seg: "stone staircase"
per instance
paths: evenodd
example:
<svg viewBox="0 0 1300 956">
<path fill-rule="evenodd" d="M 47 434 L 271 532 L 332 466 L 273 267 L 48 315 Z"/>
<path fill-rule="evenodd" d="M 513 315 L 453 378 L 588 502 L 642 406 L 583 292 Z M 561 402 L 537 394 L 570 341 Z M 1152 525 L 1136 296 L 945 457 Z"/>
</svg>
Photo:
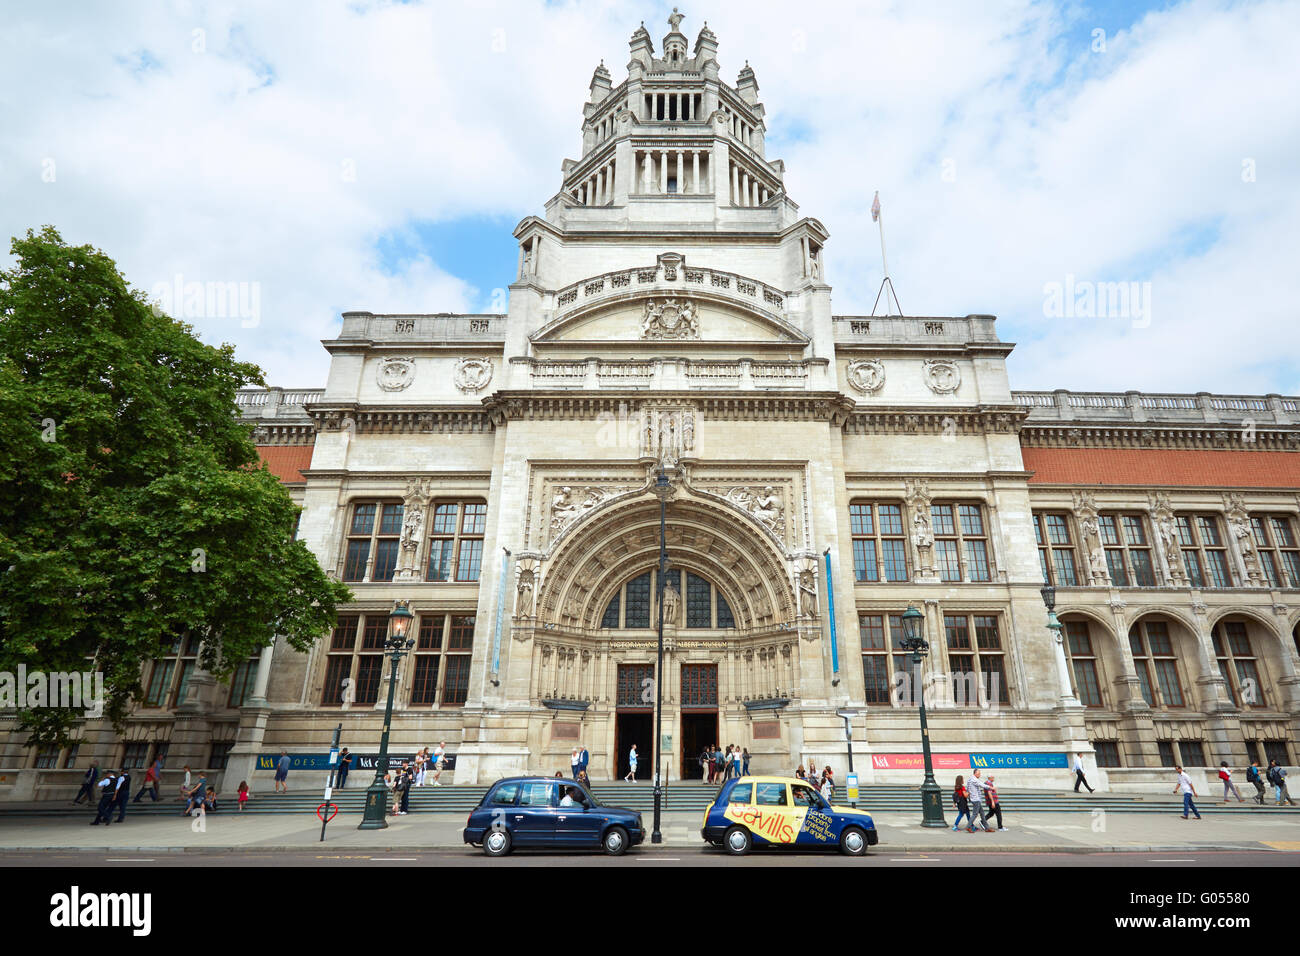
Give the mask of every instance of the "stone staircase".
<svg viewBox="0 0 1300 956">
<path fill-rule="evenodd" d="M 999 792 L 1008 813 L 1089 811 L 1100 808 L 1108 812 L 1166 813 L 1181 812 L 1181 797 L 1175 794 L 1102 794 L 1004 789 Z M 411 813 L 441 813 L 468 814 L 482 799 L 489 785 L 450 785 L 439 787 L 412 788 L 409 804 Z M 254 793 L 244 813 L 313 813 L 323 801 L 323 790 L 299 788 L 286 794 Z M 920 811 L 920 798 L 917 786 L 881 786 L 862 787 L 858 806 L 869 811 Z M 597 782 L 593 785 L 596 798 L 603 804 L 650 813 L 653 808 L 653 788 L 649 783 Z M 690 781 L 672 783 L 665 789 L 663 811 L 702 813 L 717 793 L 717 788 Z M 0 816 L 56 816 L 94 813 L 84 805 L 52 801 L 22 804 L 0 804 Z M 1228 807 L 1204 798 L 1196 803 L 1202 812 L 1300 814 L 1300 808 L 1234 802 Z M 357 779 L 355 774 L 347 788 L 333 793 L 332 800 L 342 812 L 362 812 L 369 779 Z M 146 797 L 128 808 L 128 814 L 163 815 L 181 813 L 179 799 L 163 797 L 156 804 Z M 238 812 L 234 800 L 226 795 L 219 803 L 222 813 Z M 846 803 L 842 785 L 837 791 L 836 804 Z M 945 813 L 953 815 L 944 792 Z"/>
</svg>

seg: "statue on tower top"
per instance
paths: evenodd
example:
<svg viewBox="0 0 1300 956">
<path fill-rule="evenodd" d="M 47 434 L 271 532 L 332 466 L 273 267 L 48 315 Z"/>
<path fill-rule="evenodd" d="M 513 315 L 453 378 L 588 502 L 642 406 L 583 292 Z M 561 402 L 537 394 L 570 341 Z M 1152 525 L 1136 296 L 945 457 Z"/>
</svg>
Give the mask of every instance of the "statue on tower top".
<svg viewBox="0 0 1300 956">
<path fill-rule="evenodd" d="M 684 15 L 680 14 L 675 6 L 673 12 L 668 18 L 668 21 L 673 32 L 679 32 L 680 24 L 684 17 Z"/>
</svg>

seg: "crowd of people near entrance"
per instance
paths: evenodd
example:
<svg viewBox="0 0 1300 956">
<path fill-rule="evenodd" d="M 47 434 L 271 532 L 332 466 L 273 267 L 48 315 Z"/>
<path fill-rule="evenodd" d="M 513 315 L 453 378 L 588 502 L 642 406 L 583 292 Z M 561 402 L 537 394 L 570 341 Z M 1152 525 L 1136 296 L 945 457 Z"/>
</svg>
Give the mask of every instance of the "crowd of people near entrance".
<svg viewBox="0 0 1300 956">
<path fill-rule="evenodd" d="M 724 751 L 718 743 L 709 747 L 705 747 L 699 757 L 703 781 L 709 784 L 721 783 L 730 778 L 744 776 L 749 774 L 750 755 L 747 749 L 729 744 Z"/>
<path fill-rule="evenodd" d="M 95 806 L 97 812 L 90 825 L 124 823 L 128 802 L 139 802 L 147 793 L 154 803 L 159 800 L 162 769 L 161 759 L 155 759 L 147 769 L 141 788 L 131 800 L 131 768 L 101 770 L 97 761 L 92 761 L 72 802 L 78 805 L 84 801 Z M 190 767 L 185 765 L 183 779 L 178 788 L 178 799 L 183 804 L 181 815 L 190 816 L 196 809 L 202 813 L 216 812 L 218 808 L 217 792 L 214 786 L 208 785 L 206 772 L 200 772 L 196 779 Z M 240 781 L 237 798 L 241 812 L 251 793 L 246 781 Z"/>
<path fill-rule="evenodd" d="M 409 812 L 409 802 L 410 792 L 413 787 L 423 787 L 427 782 L 434 786 L 442 786 L 440 779 L 446 763 L 446 741 L 441 741 L 432 751 L 426 747 L 417 752 L 413 760 L 402 760 L 400 768 L 394 772 L 390 771 L 385 776 L 385 784 L 392 798 L 390 814 L 405 815 Z M 341 751 L 336 787 L 343 788 L 352 758 L 346 747 Z"/>
</svg>

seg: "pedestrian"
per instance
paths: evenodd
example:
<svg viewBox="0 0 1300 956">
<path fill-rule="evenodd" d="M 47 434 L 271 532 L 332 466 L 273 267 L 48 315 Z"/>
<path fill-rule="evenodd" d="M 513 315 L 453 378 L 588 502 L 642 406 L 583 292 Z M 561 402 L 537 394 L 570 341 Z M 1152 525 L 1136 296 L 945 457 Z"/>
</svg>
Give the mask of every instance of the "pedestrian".
<svg viewBox="0 0 1300 956">
<path fill-rule="evenodd" d="M 720 744 L 715 743 L 714 747 L 713 760 L 714 782 L 720 783 L 725 766 L 725 757 Z"/>
<path fill-rule="evenodd" d="M 807 772 L 807 780 L 814 782 L 819 782 L 820 776 L 816 769 L 814 761 L 810 757 Z"/>
<path fill-rule="evenodd" d="M 632 743 L 629 753 L 629 762 L 630 768 L 629 772 L 624 779 L 634 782 L 636 778 L 638 757 L 636 744 Z"/>
<path fill-rule="evenodd" d="M 587 791 L 590 795 L 592 792 L 592 787 L 588 776 L 585 770 L 580 770 L 577 782 L 581 784 Z M 591 795 L 594 802 L 594 794 Z"/>
<path fill-rule="evenodd" d="M 116 794 L 116 788 L 117 776 L 110 770 L 97 784 L 98 793 L 97 814 L 91 825 L 97 825 L 102 822 L 107 826 L 112 822 L 111 815 L 112 807 Z"/>
<path fill-rule="evenodd" d="M 92 759 L 88 770 L 83 778 L 83 782 L 74 800 L 74 804 L 80 804 L 84 798 L 90 801 L 94 801 L 96 788 L 99 780 L 99 768 L 97 759 Z"/>
<path fill-rule="evenodd" d="M 969 816 L 972 823 L 977 814 L 983 832 L 992 832 L 987 823 L 987 816 L 984 806 L 985 781 L 980 778 L 981 770 L 976 768 L 967 784 L 968 796 L 970 811 Z"/>
<path fill-rule="evenodd" d="M 1253 784 L 1256 789 L 1256 795 L 1254 799 L 1258 804 L 1263 805 L 1265 800 L 1266 787 L 1262 776 L 1259 769 L 1257 760 L 1252 760 L 1246 772 L 1248 782 Z"/>
<path fill-rule="evenodd" d="M 207 786 L 206 773 L 200 772 L 197 783 L 192 787 L 187 796 L 187 804 L 181 815 L 190 815 L 192 809 L 200 807 L 203 801 Z"/>
<path fill-rule="evenodd" d="M 150 792 L 153 801 L 157 802 L 159 794 L 159 782 L 161 767 L 160 760 L 156 759 L 147 770 L 141 789 L 135 796 L 133 802 L 138 802 L 146 791 Z"/>
<path fill-rule="evenodd" d="M 433 784 L 435 787 L 443 785 L 440 782 L 440 776 L 443 771 L 447 759 L 446 752 L 446 741 L 442 740 L 434 750 L 433 754 L 434 764 L 434 775 Z"/>
<path fill-rule="evenodd" d="M 282 750 L 281 755 L 276 765 L 276 770 L 274 778 L 276 792 L 283 792 L 287 794 L 287 777 L 291 763 L 286 751 Z"/>
<path fill-rule="evenodd" d="M 424 749 L 419 749 L 414 756 L 413 773 L 413 782 L 415 786 L 422 786 L 424 781 L 426 761 Z"/>
<path fill-rule="evenodd" d="M 1276 802 L 1279 806 L 1284 804 L 1294 805 L 1294 801 L 1289 796 L 1286 781 L 1286 772 L 1276 759 L 1272 759 L 1267 773 L 1268 781 L 1275 787 Z"/>
<path fill-rule="evenodd" d="M 1223 782 L 1224 790 L 1223 802 L 1228 804 L 1228 798 L 1230 793 L 1235 794 L 1239 802 L 1245 802 L 1240 793 L 1232 782 L 1231 777 L 1231 772 L 1228 768 L 1228 764 L 1225 760 L 1221 765 L 1218 775 Z"/>
<path fill-rule="evenodd" d="M 967 832 L 973 832 L 971 815 L 968 800 L 968 794 L 962 775 L 957 775 L 952 797 L 953 804 L 959 813 L 952 829 L 956 831 L 961 829 L 961 820 L 964 815 L 967 820 Z"/>
<path fill-rule="evenodd" d="M 738 779 L 742 774 L 742 760 L 740 748 L 734 745 L 732 746 L 732 765 L 733 775 Z"/>
<path fill-rule="evenodd" d="M 711 768 L 712 760 L 711 751 L 707 744 L 701 751 L 699 759 L 701 770 L 701 778 L 703 783 L 708 784 L 712 782 L 712 775 Z"/>
<path fill-rule="evenodd" d="M 807 780 L 806 775 L 801 761 L 796 766 L 794 773 L 795 777 L 801 780 Z"/>
<path fill-rule="evenodd" d="M 1088 789 L 1089 794 L 1094 792 L 1093 788 L 1089 785 L 1084 774 L 1083 757 L 1083 753 L 1077 753 L 1074 762 L 1073 767 L 1076 778 L 1075 782 L 1074 791 L 1077 793 L 1081 784 Z"/>
<path fill-rule="evenodd" d="M 570 762 L 571 766 L 571 773 L 572 779 L 576 780 L 580 769 L 580 761 L 578 748 L 574 747 L 571 752 L 571 758 Z"/>
<path fill-rule="evenodd" d="M 250 797 L 249 787 L 246 781 L 241 781 L 237 791 L 237 800 L 240 812 L 243 812 L 246 804 Z"/>
<path fill-rule="evenodd" d="M 1182 819 L 1188 819 L 1189 810 L 1199 820 L 1201 816 L 1192 799 L 1196 794 L 1190 778 L 1181 766 L 1175 766 L 1178 777 L 1178 781 L 1174 789 L 1175 792 L 1181 791 L 1183 796 L 1183 808 Z"/>
<path fill-rule="evenodd" d="M 409 811 L 409 795 L 413 780 L 413 769 L 408 761 L 403 761 L 398 775 L 397 788 L 400 795 L 400 805 L 397 811 L 398 815 L 407 815 Z"/>
<path fill-rule="evenodd" d="M 581 749 L 579 757 L 579 769 L 585 773 L 589 764 L 589 754 L 585 745 L 580 745 Z"/>
<path fill-rule="evenodd" d="M 214 812 L 218 809 L 217 804 L 217 795 L 214 787 L 209 786 L 206 790 L 202 806 L 205 812 Z"/>
<path fill-rule="evenodd" d="M 823 771 L 820 788 L 821 795 L 826 801 L 829 804 L 833 802 L 835 787 L 832 768 L 828 764 Z"/>
<path fill-rule="evenodd" d="M 742 771 L 743 775 L 748 776 L 750 771 L 749 770 L 750 760 L 751 756 L 745 747 L 742 752 Z"/>
<path fill-rule="evenodd" d="M 129 768 L 123 767 L 116 784 L 113 805 L 118 811 L 117 823 L 123 823 L 126 809 L 130 797 L 130 786 L 131 782 Z"/>
<path fill-rule="evenodd" d="M 990 774 L 985 787 L 985 793 L 988 805 L 988 815 L 996 817 L 998 831 L 1005 831 L 1000 800 L 994 781 L 994 776 Z"/>
<path fill-rule="evenodd" d="M 351 764 L 353 758 L 346 746 L 341 751 L 339 759 L 337 773 L 336 777 L 337 781 L 336 785 L 338 789 L 344 788 Z"/>
<path fill-rule="evenodd" d="M 183 768 L 184 772 L 184 777 L 179 789 L 179 793 L 180 799 L 184 802 L 188 801 L 190 796 L 192 775 L 190 766 L 186 764 Z"/>
</svg>

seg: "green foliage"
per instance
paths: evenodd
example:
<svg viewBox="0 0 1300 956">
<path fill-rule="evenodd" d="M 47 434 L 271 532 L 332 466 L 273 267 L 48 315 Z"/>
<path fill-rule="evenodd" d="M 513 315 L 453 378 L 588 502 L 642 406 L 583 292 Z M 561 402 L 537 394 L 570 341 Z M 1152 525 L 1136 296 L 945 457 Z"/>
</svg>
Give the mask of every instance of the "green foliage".
<svg viewBox="0 0 1300 956">
<path fill-rule="evenodd" d="M 333 626 L 336 604 L 351 599 L 347 588 L 327 578 L 306 546 L 294 538 L 298 511 L 277 479 L 258 460 L 248 426 L 239 420 L 234 402 L 237 388 L 264 382 L 256 366 L 235 360 L 232 346 L 211 347 L 198 340 L 187 325 L 161 314 L 129 286 L 110 258 L 88 246 L 70 247 L 51 226 L 12 241 L 17 267 L 0 273 L 0 669 L 86 671 L 89 657 L 105 675 L 106 715 L 119 725 L 140 691 L 141 667 L 184 634 L 202 637 L 201 664 L 221 679 L 280 634 L 302 651 Z M 61 717 L 26 715 L 33 742 L 58 741 Z"/>
</svg>

